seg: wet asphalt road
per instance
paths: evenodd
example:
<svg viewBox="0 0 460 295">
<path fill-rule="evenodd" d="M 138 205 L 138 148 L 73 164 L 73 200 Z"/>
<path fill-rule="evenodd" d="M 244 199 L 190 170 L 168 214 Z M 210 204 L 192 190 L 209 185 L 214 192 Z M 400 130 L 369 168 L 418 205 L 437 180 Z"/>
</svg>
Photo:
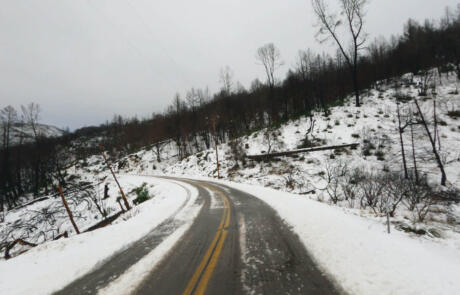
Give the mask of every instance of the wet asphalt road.
<svg viewBox="0 0 460 295">
<path fill-rule="evenodd" d="M 340 294 L 328 278 L 321 273 L 298 238 L 282 221 L 274 210 L 262 201 L 246 193 L 223 185 L 210 182 L 173 178 L 194 185 L 200 193 L 197 202 L 201 204 L 202 208 L 191 227 L 178 242 L 135 290 L 133 294 L 244 294 Z M 77 280 L 56 294 L 97 294 L 98 290 L 106 286 L 158 245 L 170 234 L 180 226 L 172 216 L 138 242 L 114 256 L 91 272 Z"/>
</svg>

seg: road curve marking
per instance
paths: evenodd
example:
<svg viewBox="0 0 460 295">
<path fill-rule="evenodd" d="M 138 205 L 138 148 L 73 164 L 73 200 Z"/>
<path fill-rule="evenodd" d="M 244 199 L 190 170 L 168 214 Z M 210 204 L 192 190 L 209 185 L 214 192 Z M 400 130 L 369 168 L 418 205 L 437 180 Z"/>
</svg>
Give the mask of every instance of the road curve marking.
<svg viewBox="0 0 460 295">
<path fill-rule="evenodd" d="M 230 223 L 231 210 L 228 198 L 220 191 L 208 185 L 200 183 L 200 185 L 204 186 L 211 190 L 220 196 L 225 204 L 224 209 L 219 226 L 212 242 L 205 254 L 199 265 L 195 271 L 184 292 L 183 295 L 203 295 L 205 292 L 209 281 L 217 264 L 221 252 L 227 235 L 227 229 Z"/>
</svg>

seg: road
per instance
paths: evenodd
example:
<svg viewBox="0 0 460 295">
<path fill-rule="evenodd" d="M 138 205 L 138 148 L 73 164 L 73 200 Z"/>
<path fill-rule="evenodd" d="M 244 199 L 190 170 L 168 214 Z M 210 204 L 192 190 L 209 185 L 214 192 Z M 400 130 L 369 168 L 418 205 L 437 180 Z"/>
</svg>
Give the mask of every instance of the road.
<svg viewBox="0 0 460 295">
<path fill-rule="evenodd" d="M 274 210 L 256 197 L 230 187 L 210 182 L 173 178 L 188 183 L 199 189 L 199 196 L 197 201 L 203 206 L 191 227 L 178 242 L 135 290 L 133 294 L 246 294 L 339 294 L 334 285 L 317 267 L 298 238 L 278 216 Z M 158 245 L 179 226 L 172 216 L 137 243 L 122 252 L 117 254 L 96 269 L 77 280 L 55 294 L 95 294 L 133 265 Z"/>
</svg>

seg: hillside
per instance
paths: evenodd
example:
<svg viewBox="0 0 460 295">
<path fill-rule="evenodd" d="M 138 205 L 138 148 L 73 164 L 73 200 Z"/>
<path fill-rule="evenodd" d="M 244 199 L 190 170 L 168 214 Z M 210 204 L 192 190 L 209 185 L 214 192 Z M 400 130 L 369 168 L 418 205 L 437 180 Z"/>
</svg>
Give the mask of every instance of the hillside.
<svg viewBox="0 0 460 295">
<path fill-rule="evenodd" d="M 456 285 L 453 275 L 458 268 L 458 255 L 460 248 L 460 208 L 459 204 L 460 164 L 458 145 L 460 141 L 460 123 L 457 112 L 460 108 L 457 80 L 454 74 L 440 76 L 433 72 L 430 90 L 426 95 L 420 95 L 424 77 L 408 75 L 395 80 L 378 82 L 375 88 L 364 91 L 362 107 L 354 107 L 351 97 L 343 103 L 269 128 L 257 131 L 230 142 L 223 142 L 218 145 L 221 179 L 217 179 L 215 148 L 198 151 L 180 160 L 174 141 L 164 141 L 159 148 L 151 145 L 112 164 L 130 203 L 134 204 L 145 189 L 148 202 L 120 214 L 121 200 L 120 194 L 101 156 L 91 156 L 66 169 L 66 195 L 81 231 L 89 230 L 107 217 L 117 218 L 109 228 L 77 236 L 56 194 L 52 194 L 35 203 L 9 211 L 0 225 L 2 243 L 19 238 L 41 245 L 16 258 L 0 262 L 0 269 L 20 269 L 32 263 L 30 273 L 66 256 L 86 257 L 78 261 L 71 260 L 63 273 L 59 263 L 47 266 L 42 279 L 20 289 L 13 279 L 4 287 L 21 294 L 33 287 L 43 290 L 58 290 L 128 245 L 167 218 L 173 210 L 187 204 L 181 228 L 131 270 L 140 276 L 127 275 L 108 287 L 105 292 L 125 292 L 141 281 L 148 269 L 147 265 L 156 265 L 172 246 L 181 238 L 203 204 L 188 200 L 191 192 L 184 194 L 184 187 L 158 180 L 148 176 L 178 175 L 197 180 L 209 180 L 248 192 L 270 205 L 295 232 L 326 274 L 336 280 L 345 291 L 355 294 L 383 293 L 450 294 Z M 335 149 L 270 158 L 258 161 L 247 159 L 247 155 L 265 154 L 315 146 L 329 146 L 356 143 L 358 148 Z M 440 172 L 425 130 L 416 111 L 416 100 L 430 129 L 436 136 L 436 147 L 447 175 L 446 187 L 440 185 Z M 399 120 L 404 127 L 402 135 L 409 179 L 404 179 L 399 129 Z M 26 245 L 18 245 L 9 253 L 14 257 L 31 248 Z M 64 232 L 68 232 L 70 239 L 48 242 Z M 64 279 L 51 283 L 47 278 L 60 274 Z M 213 196 L 210 207 L 215 209 L 222 205 Z M 187 187 L 192 193 L 192 201 L 197 197 L 197 191 Z M 109 189 L 108 198 L 104 197 L 104 185 Z M 98 247 L 109 240 L 111 247 Z M 242 259 L 248 263 L 246 255 L 243 250 Z M 120 239 L 120 234 L 128 238 Z"/>
<path fill-rule="evenodd" d="M 11 144 L 15 145 L 20 143 L 24 143 L 33 142 L 35 135 L 33 130 L 32 125 L 19 123 L 12 126 L 10 136 Z M 36 130 L 38 136 L 49 137 L 58 137 L 63 135 L 64 131 L 56 127 L 51 125 L 41 124 L 37 124 L 36 126 L 37 132 Z M 4 130 L 0 129 L 0 138 L 3 138 L 3 131 Z"/>
<path fill-rule="evenodd" d="M 460 110 L 460 96 L 457 92 L 457 79 L 453 73 L 445 76 L 432 75 L 436 91 L 426 96 L 418 96 L 423 77 L 407 75 L 396 81 L 383 81 L 377 84 L 379 89 L 371 89 L 365 92 L 362 106 L 358 108 L 353 105 L 351 98 L 342 105 L 330 108 L 330 114 L 325 116 L 324 112 L 315 112 L 309 117 L 304 116 L 275 128 L 260 130 L 230 143 L 219 144 L 220 174 L 225 179 L 238 182 L 265 186 L 293 193 L 302 194 L 311 199 L 350 209 L 357 214 L 377 218 L 384 222 L 384 204 L 377 200 L 370 207 L 362 203 L 369 201 L 352 187 L 347 187 L 346 183 L 353 182 L 353 177 L 362 177 L 372 179 L 401 176 L 403 169 L 401 148 L 398 130 L 397 101 L 399 102 L 402 125 L 407 124 L 411 114 L 415 117 L 416 108 L 412 99 L 417 99 L 431 130 L 433 130 L 433 102 L 436 101 L 439 151 L 447 176 L 447 187 L 439 187 L 441 175 L 426 133 L 422 125 L 413 123 L 411 134 L 409 126 L 404 130 L 403 137 L 408 173 L 411 179 L 415 178 L 413 158 L 415 154 L 418 178 L 428 186 L 449 192 L 460 189 L 460 152 L 457 147 L 460 140 L 460 121 L 454 110 Z M 154 150 L 143 150 L 120 161 L 120 173 L 151 175 L 173 175 L 217 177 L 215 152 L 213 148 L 201 151 L 182 159 L 177 159 L 177 149 L 171 142 L 163 148 L 160 163 Z M 446 229 L 446 236 L 453 232 L 460 233 L 460 209 L 458 205 L 430 204 L 427 208 L 412 204 L 397 200 L 393 223 L 400 229 L 416 231 L 420 228 L 433 237 L 443 236 L 442 232 Z M 290 157 L 278 157 L 268 161 L 255 161 L 246 159 L 245 155 L 265 153 L 271 148 L 271 152 L 317 145 L 338 145 L 358 142 L 358 148 L 296 154 Z M 346 189 L 353 190 L 351 196 L 347 195 Z M 92 166 L 95 174 L 100 167 Z M 101 162 L 95 157 L 91 163 Z M 400 84 L 395 89 L 395 82 Z"/>
</svg>

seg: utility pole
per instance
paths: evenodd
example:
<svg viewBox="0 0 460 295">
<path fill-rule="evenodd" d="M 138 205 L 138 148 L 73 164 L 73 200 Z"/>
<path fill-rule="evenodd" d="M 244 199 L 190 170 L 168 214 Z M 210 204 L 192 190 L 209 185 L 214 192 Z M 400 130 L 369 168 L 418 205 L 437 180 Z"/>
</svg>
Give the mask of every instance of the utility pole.
<svg viewBox="0 0 460 295">
<path fill-rule="evenodd" d="M 111 173 L 115 181 L 118 186 L 123 199 L 127 210 L 130 210 L 130 206 L 128 201 L 120 185 L 112 168 L 110 164 L 109 163 L 104 151 L 103 147 L 101 143 L 99 143 L 99 147 L 104 158 L 105 162 Z"/>
<path fill-rule="evenodd" d="M 70 220 L 77 234 L 80 234 L 80 232 L 73 218 L 72 212 L 71 212 L 70 208 L 69 208 L 64 196 L 62 189 L 60 185 L 58 185 L 57 188 L 59 192 L 63 203 L 65 207 Z"/>
</svg>

